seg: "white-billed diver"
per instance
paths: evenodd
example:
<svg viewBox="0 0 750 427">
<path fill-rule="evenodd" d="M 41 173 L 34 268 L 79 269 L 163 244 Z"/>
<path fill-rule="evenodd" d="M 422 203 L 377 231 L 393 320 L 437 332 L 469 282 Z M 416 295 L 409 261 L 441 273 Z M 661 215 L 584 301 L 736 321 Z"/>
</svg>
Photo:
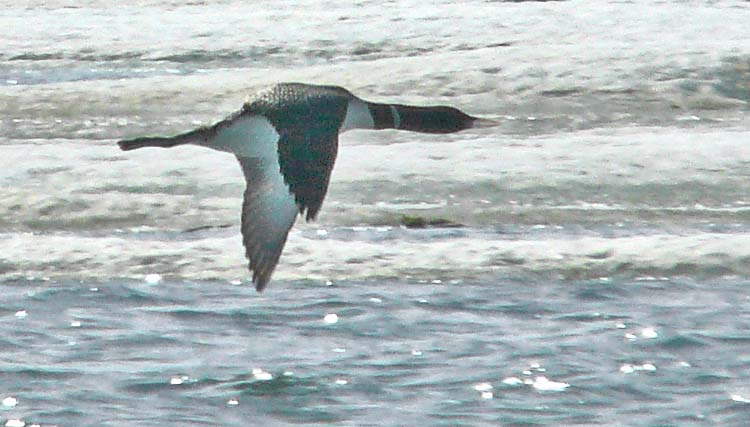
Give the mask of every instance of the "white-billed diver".
<svg viewBox="0 0 750 427">
<path fill-rule="evenodd" d="M 172 137 L 144 137 L 119 141 L 118 146 L 125 151 L 146 147 L 172 147 L 185 144 L 193 144 L 232 153 L 238 158 L 246 180 L 241 220 L 241 231 L 252 278 L 257 290 L 262 291 L 268 283 L 279 259 L 290 229 L 299 215 L 304 215 L 307 221 L 315 219 L 323 202 L 338 149 L 338 133 L 353 129 L 396 129 L 427 133 L 451 133 L 493 122 L 468 115 L 455 108 L 447 106 L 414 106 L 368 102 L 355 96 L 344 88 L 296 83 L 280 83 L 260 92 L 248 99 L 241 109 L 220 122 Z"/>
</svg>

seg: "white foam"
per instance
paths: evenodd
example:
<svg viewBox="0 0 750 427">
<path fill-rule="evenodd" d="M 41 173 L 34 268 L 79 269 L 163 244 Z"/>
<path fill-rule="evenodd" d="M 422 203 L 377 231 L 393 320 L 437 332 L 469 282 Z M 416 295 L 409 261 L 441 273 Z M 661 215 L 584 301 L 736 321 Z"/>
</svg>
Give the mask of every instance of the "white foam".
<svg viewBox="0 0 750 427">
<path fill-rule="evenodd" d="M 273 375 L 271 373 L 267 372 L 262 369 L 258 368 L 254 368 L 252 371 L 252 376 L 253 374 L 254 379 L 261 381 L 269 381 L 273 379 Z"/>
<path fill-rule="evenodd" d="M 6 407 L 14 407 L 16 406 L 18 401 L 17 400 L 15 397 L 9 396 L 2 400 L 2 405 Z"/>
<path fill-rule="evenodd" d="M 570 384 L 562 382 L 553 381 L 543 376 L 537 376 L 533 382 L 532 387 L 537 390 L 540 391 L 558 392 L 563 391 L 569 387 L 570 387 Z"/>
<path fill-rule="evenodd" d="M 693 264 L 707 270 L 731 267 L 739 274 L 750 270 L 741 260 L 750 257 L 750 233 L 699 233 L 683 235 L 657 234 L 608 238 L 587 236 L 572 239 L 568 236 L 532 236 L 528 238 L 507 240 L 500 236 L 479 239 L 467 236 L 436 240 L 391 240 L 387 245 L 367 239 L 368 232 L 361 233 L 362 238 L 334 239 L 308 239 L 293 229 L 274 277 L 278 279 L 315 279 L 328 281 L 364 277 L 401 276 L 423 271 L 460 277 L 492 269 L 513 272 L 549 273 L 573 271 L 621 270 L 623 265 L 632 266 L 634 272 L 646 269 L 669 272 L 685 264 Z M 27 271 L 49 274 L 53 279 L 63 279 L 74 274 L 87 277 L 137 276 L 143 268 L 138 261 L 145 253 L 169 263 L 170 274 L 190 279 L 225 277 L 230 281 L 246 268 L 239 234 L 210 236 L 201 239 L 182 241 L 144 240 L 135 245 L 131 239 L 109 236 L 98 237 L 50 234 L 0 234 L 6 244 L 0 259 L 23 260 Z M 613 256 L 593 260 L 587 255 L 604 249 L 610 250 Z M 652 337 L 656 330 L 646 329 L 642 338 Z M 25 310 L 19 310 L 15 316 L 22 319 L 28 314 Z M 60 265 L 54 272 L 49 272 L 46 265 Z M 627 331 L 626 339 L 635 339 L 639 336 Z M 506 259 L 523 260 L 523 263 L 506 263 Z M 154 283 L 157 276 L 149 276 L 149 282 Z M 174 262 L 188 259 L 195 262 Z"/>
<path fill-rule="evenodd" d="M 657 370 L 655 365 L 651 363 L 643 363 L 645 364 L 638 365 L 628 364 L 624 364 L 620 367 L 619 372 L 626 374 L 631 374 L 638 371 L 648 371 L 652 372 Z"/>
<path fill-rule="evenodd" d="M 489 391 L 493 389 L 493 387 L 490 383 L 484 382 L 482 383 L 478 383 L 473 386 L 474 390 L 481 392 L 484 392 Z"/>
<path fill-rule="evenodd" d="M 144 280 L 147 284 L 152 285 L 159 284 L 162 280 L 162 278 L 160 274 L 154 273 L 149 273 L 151 274 L 147 274 L 144 278 Z"/>
<path fill-rule="evenodd" d="M 502 380 L 502 383 L 508 385 L 514 386 L 523 384 L 523 380 L 520 379 L 516 377 L 509 377 Z"/>
<path fill-rule="evenodd" d="M 175 376 L 171 377 L 169 381 L 170 385 L 181 385 L 188 381 L 189 380 L 189 376 L 185 375 L 180 375 L 182 376 Z"/>
</svg>

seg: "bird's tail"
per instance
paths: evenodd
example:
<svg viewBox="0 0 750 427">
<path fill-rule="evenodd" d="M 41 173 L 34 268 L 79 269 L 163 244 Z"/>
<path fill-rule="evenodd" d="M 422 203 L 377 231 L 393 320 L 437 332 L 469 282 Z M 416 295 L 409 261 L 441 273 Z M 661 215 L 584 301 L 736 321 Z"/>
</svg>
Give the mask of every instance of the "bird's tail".
<svg viewBox="0 0 750 427">
<path fill-rule="evenodd" d="M 128 151 L 145 147 L 156 147 L 167 148 L 185 144 L 199 144 L 205 141 L 210 130 L 206 128 L 200 128 L 186 133 L 171 137 L 141 137 L 132 139 L 122 140 L 118 142 L 119 147 L 124 151 Z"/>
</svg>

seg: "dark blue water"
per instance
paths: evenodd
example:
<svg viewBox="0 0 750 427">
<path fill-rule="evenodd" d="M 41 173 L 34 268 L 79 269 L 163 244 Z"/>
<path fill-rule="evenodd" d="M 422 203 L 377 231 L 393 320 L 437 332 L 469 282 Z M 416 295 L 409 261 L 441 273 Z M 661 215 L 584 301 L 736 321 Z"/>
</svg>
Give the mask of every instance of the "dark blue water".
<svg viewBox="0 0 750 427">
<path fill-rule="evenodd" d="M 696 282 L 688 278 L 650 281 L 522 281 L 490 276 L 481 280 L 446 283 L 377 280 L 333 283 L 280 282 L 274 292 L 259 296 L 249 287 L 219 282 L 93 283 L 23 281 L 3 284 L 0 308 L 2 398 L 15 397 L 16 405 L 3 407 L 3 417 L 43 425 L 278 425 L 314 423 L 350 425 L 642 425 L 683 426 L 744 425 L 750 413 L 749 358 L 746 354 L 750 327 L 746 280 Z"/>
</svg>

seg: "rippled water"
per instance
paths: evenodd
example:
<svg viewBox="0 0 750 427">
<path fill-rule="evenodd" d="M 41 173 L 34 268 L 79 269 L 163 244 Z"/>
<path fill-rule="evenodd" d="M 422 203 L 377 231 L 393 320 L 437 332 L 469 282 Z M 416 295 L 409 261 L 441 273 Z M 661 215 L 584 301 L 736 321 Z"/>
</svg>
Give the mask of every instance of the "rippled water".
<svg viewBox="0 0 750 427">
<path fill-rule="evenodd" d="M 314 1 L 280 3 L 273 8 L 230 1 L 179 3 L 153 0 L 124 5 L 107 2 L 7 4 L 0 18 L 0 407 L 0 425 L 238 425 L 542 425 L 745 426 L 750 420 L 750 313 L 747 288 L 750 284 L 750 120 L 750 49 L 748 43 L 749 2 L 570 2 L 361 2 L 356 5 Z M 344 134 L 330 189 L 318 222 L 295 225 L 273 281 L 262 295 L 249 286 L 238 228 L 243 179 L 232 156 L 195 147 L 121 153 L 114 143 L 119 138 L 179 132 L 217 120 L 238 109 L 247 94 L 278 80 L 342 85 L 367 100 L 422 104 L 445 103 L 500 122 L 500 126 L 448 135 L 355 131 Z M 403 227 L 410 219 L 439 225 L 416 229 Z"/>
<path fill-rule="evenodd" d="M 255 425 L 315 422 L 351 425 L 581 425 L 678 425 L 742 425 L 747 415 L 747 366 L 748 326 L 746 281 L 645 280 L 641 281 L 525 281 L 491 278 L 457 283 L 414 279 L 353 281 L 322 286 L 312 282 L 287 282 L 260 296 L 249 287 L 213 282 L 166 282 L 150 276 L 149 283 L 91 283 L 25 281 L 5 284 L 2 309 L 3 392 L 19 401 L 5 413 L 43 424 L 76 425 Z"/>
</svg>

